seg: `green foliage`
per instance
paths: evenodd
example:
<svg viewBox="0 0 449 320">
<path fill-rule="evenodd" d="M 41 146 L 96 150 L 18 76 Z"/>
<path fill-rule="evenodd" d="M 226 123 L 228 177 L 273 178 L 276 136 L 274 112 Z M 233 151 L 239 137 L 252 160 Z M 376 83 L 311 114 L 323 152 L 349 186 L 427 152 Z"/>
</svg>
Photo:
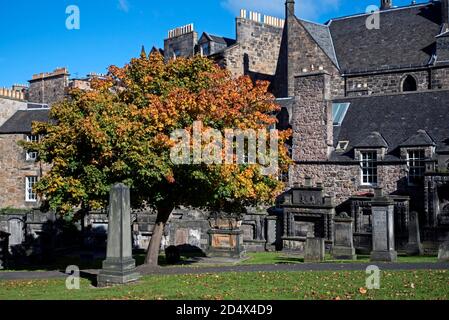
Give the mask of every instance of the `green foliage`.
<svg viewBox="0 0 449 320">
<path fill-rule="evenodd" d="M 107 202 L 110 186 L 121 181 L 131 187 L 133 205 L 138 206 L 145 202 L 155 208 L 170 208 L 180 205 L 189 205 L 220 210 L 240 210 L 247 205 L 271 202 L 284 186 L 273 177 L 261 176 L 259 166 L 215 165 L 176 165 L 171 162 L 170 149 L 173 144 L 169 136 L 174 130 L 188 128 L 196 121 L 201 121 L 211 127 L 222 131 L 227 128 L 254 129 L 266 128 L 276 122 L 273 112 L 278 109 L 273 96 L 267 92 L 268 84 L 262 82 L 255 84 L 248 78 L 232 78 L 229 73 L 205 58 L 177 59 L 166 64 L 160 54 L 154 54 L 149 57 L 142 53 L 141 58 L 133 59 L 123 68 L 112 66 L 106 80 L 95 79 L 91 91 L 71 90 L 69 99 L 53 106 L 50 113 L 53 122 L 47 123 L 34 123 L 33 132 L 44 137 L 38 144 L 23 143 L 24 147 L 38 151 L 40 160 L 51 165 L 51 169 L 36 185 L 37 192 L 46 199 L 51 209 L 64 213 L 72 213 L 75 208 L 84 210 L 104 208 Z M 281 165 L 286 165 L 288 156 L 281 140 Z M 287 139 L 287 133 L 282 139 Z"/>
</svg>

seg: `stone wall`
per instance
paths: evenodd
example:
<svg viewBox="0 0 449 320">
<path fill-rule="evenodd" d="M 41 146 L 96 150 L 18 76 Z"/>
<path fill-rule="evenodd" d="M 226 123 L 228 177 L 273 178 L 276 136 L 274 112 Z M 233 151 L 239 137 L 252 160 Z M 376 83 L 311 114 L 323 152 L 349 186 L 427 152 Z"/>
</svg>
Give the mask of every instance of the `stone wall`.
<svg viewBox="0 0 449 320">
<path fill-rule="evenodd" d="M 1 98 L 0 96 L 0 126 L 1 126 L 13 115 L 19 110 L 26 110 L 27 108 L 27 103 L 23 101 L 16 100 L 7 98 Z"/>
<path fill-rule="evenodd" d="M 323 160 L 327 160 L 328 156 L 333 144 L 332 109 L 329 102 L 330 96 L 330 76 L 325 73 L 316 73 L 301 76 L 296 78 L 295 95 L 295 101 L 293 107 L 292 128 L 293 126 L 293 161 Z"/>
<path fill-rule="evenodd" d="M 430 86 L 430 77 L 428 69 L 423 71 L 388 73 L 354 76 L 348 76 L 346 82 L 346 96 L 359 96 L 364 95 L 385 94 L 398 93 L 402 92 L 403 80 L 409 75 L 413 76 L 416 80 L 418 91 L 428 90 Z"/>
<path fill-rule="evenodd" d="M 43 104 L 52 104 L 60 101 L 65 98 L 65 90 L 68 85 L 68 74 L 59 74 L 57 75 L 53 75 L 45 76 L 40 78 L 36 77 L 36 79 L 30 80 L 30 84 L 28 94 L 29 102 Z"/>
<path fill-rule="evenodd" d="M 0 176 L 0 185 L 2 189 L 0 193 L 0 208 L 16 208 L 20 209 L 25 208 L 31 208 L 35 207 L 39 204 L 37 202 L 25 202 L 25 180 L 26 176 L 36 176 L 40 177 L 47 168 L 39 163 L 32 161 L 26 161 L 26 153 L 24 149 L 18 145 L 18 142 L 25 139 L 25 135 L 21 134 L 6 134 L 4 135 L 0 135 L 0 150 L 2 155 L 0 158 L 0 168 L 2 169 L 2 173 Z"/>
<path fill-rule="evenodd" d="M 449 68 L 447 67 L 445 68 L 437 68 L 432 70 L 432 89 L 449 89 Z"/>
<path fill-rule="evenodd" d="M 244 18 L 236 18 L 237 44 L 228 48 L 223 52 L 223 56 L 220 64 L 231 72 L 234 76 L 247 75 L 253 76 L 254 79 L 265 79 L 269 80 L 275 75 L 278 61 L 282 37 L 283 29 L 281 28 Z"/>
<path fill-rule="evenodd" d="M 360 167 L 357 163 L 351 164 L 319 163 L 311 164 L 305 163 L 301 163 L 292 166 L 290 170 L 290 177 L 291 187 L 294 182 L 304 186 L 306 177 L 312 178 L 314 183 L 322 183 L 326 196 L 335 197 L 337 206 L 348 200 L 351 196 L 374 192 L 373 188 L 361 185 L 361 174 Z M 379 163 L 378 170 L 378 185 L 384 188 L 386 193 L 402 192 L 407 188 L 406 184 L 407 176 L 405 164 L 385 164 Z"/>
<path fill-rule="evenodd" d="M 175 53 L 177 57 L 192 57 L 195 53 L 195 48 L 198 42 L 198 35 L 195 31 L 184 34 L 164 40 L 164 54 L 167 61 L 174 58 Z"/>
</svg>

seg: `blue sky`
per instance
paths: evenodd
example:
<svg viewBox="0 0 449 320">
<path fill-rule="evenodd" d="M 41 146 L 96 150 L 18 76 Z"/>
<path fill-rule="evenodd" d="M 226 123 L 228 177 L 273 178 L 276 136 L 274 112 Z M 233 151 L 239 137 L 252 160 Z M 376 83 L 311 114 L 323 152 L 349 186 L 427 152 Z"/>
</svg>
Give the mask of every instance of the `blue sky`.
<svg viewBox="0 0 449 320">
<path fill-rule="evenodd" d="M 26 84 L 34 73 L 51 71 L 57 67 L 68 67 L 72 77 L 82 77 L 91 72 L 103 73 L 110 64 L 121 66 L 138 54 L 143 43 L 148 50 L 154 45 L 161 47 L 169 29 L 194 22 L 196 31 L 200 32 L 205 31 L 215 34 L 235 38 L 235 30 L 234 17 L 238 14 L 240 7 L 283 18 L 284 0 L 119 0 L 0 0 L 0 29 L 2 33 L 0 37 L 0 87 L 8 87 L 15 83 Z M 333 17 L 364 12 L 367 6 L 374 4 L 378 5 L 381 0 L 296 0 L 298 17 L 323 23 Z M 80 10 L 81 25 L 79 30 L 68 30 L 65 23 L 67 18 L 66 9 L 70 5 L 77 5 Z M 399 6 L 410 4 L 411 0 L 395 0 L 394 4 Z"/>
</svg>

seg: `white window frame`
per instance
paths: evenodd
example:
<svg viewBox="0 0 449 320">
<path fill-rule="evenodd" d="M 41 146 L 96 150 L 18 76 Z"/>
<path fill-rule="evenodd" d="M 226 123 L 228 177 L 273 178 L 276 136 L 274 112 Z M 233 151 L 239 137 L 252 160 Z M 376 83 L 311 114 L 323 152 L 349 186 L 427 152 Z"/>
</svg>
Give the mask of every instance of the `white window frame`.
<svg viewBox="0 0 449 320">
<path fill-rule="evenodd" d="M 33 151 L 27 150 L 26 153 L 26 161 L 36 161 L 38 156 L 38 152 L 37 151 Z M 30 134 L 29 133 L 26 137 L 26 141 L 29 142 L 38 142 L 39 140 L 39 136 Z"/>
<path fill-rule="evenodd" d="M 360 151 L 360 159 L 361 185 L 364 186 L 373 186 L 373 187 L 378 185 L 378 174 L 377 155 L 377 151 Z M 370 159 L 369 155 L 373 156 Z"/>
<path fill-rule="evenodd" d="M 416 181 L 413 181 L 413 178 L 420 178 L 424 177 L 425 169 L 426 171 L 425 161 L 426 157 L 425 156 L 425 150 L 423 149 L 411 149 L 407 150 L 407 161 L 408 171 L 408 183 L 410 186 L 414 186 L 418 184 Z M 416 170 L 422 173 L 415 173 L 415 169 Z M 422 153 L 422 157 L 417 156 L 418 152 L 421 156 Z"/>
<path fill-rule="evenodd" d="M 38 176 L 26 176 L 25 179 L 25 198 L 26 202 L 36 202 L 38 201 L 37 196 L 33 189 L 34 185 L 38 182 Z"/>
</svg>

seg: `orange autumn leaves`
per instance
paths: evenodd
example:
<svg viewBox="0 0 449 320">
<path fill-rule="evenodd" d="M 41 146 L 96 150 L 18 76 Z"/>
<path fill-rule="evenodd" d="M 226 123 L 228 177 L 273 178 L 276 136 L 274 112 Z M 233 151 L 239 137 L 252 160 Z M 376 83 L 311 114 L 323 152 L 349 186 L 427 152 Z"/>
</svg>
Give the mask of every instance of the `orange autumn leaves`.
<svg viewBox="0 0 449 320">
<path fill-rule="evenodd" d="M 41 159 L 52 164 L 52 168 L 37 185 L 38 192 L 46 197 L 52 208 L 64 211 L 74 207 L 101 208 L 105 205 L 109 186 L 116 182 L 124 182 L 132 188 L 135 201 L 145 200 L 151 204 L 170 201 L 175 204 L 214 206 L 230 201 L 245 204 L 272 201 L 276 195 L 282 191 L 283 185 L 274 177 L 261 176 L 259 165 L 194 165 L 184 166 L 174 165 L 170 159 L 170 149 L 173 145 L 170 135 L 175 129 L 190 129 L 195 121 L 201 121 L 205 129 L 209 127 L 223 132 L 227 129 L 266 129 L 276 123 L 275 114 L 279 109 L 268 89 L 268 82 L 253 83 L 248 77 L 232 78 L 230 74 L 205 58 L 178 59 L 165 63 L 159 52 L 147 56 L 143 54 L 122 68 L 111 66 L 107 77 L 92 80 L 92 90 L 85 92 L 74 89 L 70 94 L 70 99 L 52 106 L 51 115 L 55 122 L 34 125 L 34 131 L 45 136 L 37 146 Z M 291 132 L 280 132 L 279 164 L 284 171 L 288 166 L 289 158 L 284 143 L 290 136 Z M 195 193 L 199 191 L 203 194 L 197 197 Z"/>
</svg>

